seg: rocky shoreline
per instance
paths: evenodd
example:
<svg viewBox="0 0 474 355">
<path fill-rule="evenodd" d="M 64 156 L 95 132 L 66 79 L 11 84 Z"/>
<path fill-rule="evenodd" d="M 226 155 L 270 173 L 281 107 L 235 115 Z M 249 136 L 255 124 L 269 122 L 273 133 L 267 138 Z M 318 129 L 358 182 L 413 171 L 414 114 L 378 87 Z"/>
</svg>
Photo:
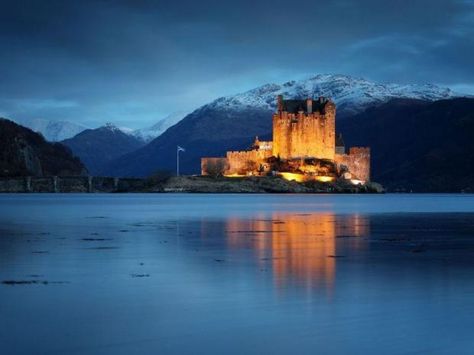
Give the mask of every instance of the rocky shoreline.
<svg viewBox="0 0 474 355">
<path fill-rule="evenodd" d="M 50 177 L 30 177 L 0 178 L 0 193 L 97 193 L 132 192 L 169 193 L 173 192 L 194 193 L 383 193 L 385 189 L 379 184 L 373 182 L 362 185 L 354 185 L 344 179 L 328 183 L 313 181 L 303 183 L 285 180 L 279 177 L 244 177 L 234 178 L 226 177 L 186 176 L 148 179 L 80 176 L 63 177 L 54 176 Z"/>
<path fill-rule="evenodd" d="M 343 180 L 329 183 L 325 183 L 314 181 L 304 182 L 288 181 L 279 177 L 249 177 L 229 178 L 224 177 L 214 178 L 202 176 L 190 177 L 174 177 L 167 180 L 163 185 L 164 192 L 183 192 L 206 193 L 381 193 L 385 191 L 380 184 L 374 183 L 370 183 L 362 185 L 354 185 L 349 182 Z"/>
</svg>

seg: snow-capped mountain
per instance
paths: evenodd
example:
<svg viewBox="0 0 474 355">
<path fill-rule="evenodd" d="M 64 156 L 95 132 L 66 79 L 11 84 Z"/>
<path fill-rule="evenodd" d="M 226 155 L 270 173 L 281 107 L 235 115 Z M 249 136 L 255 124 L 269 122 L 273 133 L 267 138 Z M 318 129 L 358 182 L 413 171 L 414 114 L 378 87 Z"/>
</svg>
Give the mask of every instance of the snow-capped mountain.
<svg viewBox="0 0 474 355">
<path fill-rule="evenodd" d="M 164 132 L 170 127 L 173 126 L 186 116 L 190 111 L 178 111 L 171 114 L 160 120 L 152 126 L 150 127 L 135 130 L 131 132 L 124 132 L 130 134 L 131 134 L 145 142 L 149 142 L 159 136 Z"/>
<path fill-rule="evenodd" d="M 275 111 L 277 95 L 282 94 L 284 98 L 291 99 L 325 96 L 331 98 L 337 105 L 336 127 L 346 119 L 371 107 L 381 105 L 393 99 L 403 98 L 430 101 L 465 96 L 435 85 L 419 85 L 381 84 L 358 78 L 342 75 L 318 75 L 308 79 L 280 84 L 268 84 L 240 94 L 220 98 L 195 110 L 145 146 L 113 161 L 107 167 L 107 173 L 111 175 L 126 176 L 146 176 L 159 169 L 172 171 L 175 167 L 176 146 L 186 147 L 186 152 L 181 158 L 183 173 L 198 173 L 200 168 L 200 158 L 204 156 L 223 156 L 227 150 L 246 149 L 256 136 L 266 139 L 271 139 L 272 125 L 272 115 Z"/>
<path fill-rule="evenodd" d="M 323 96 L 330 98 L 336 103 L 339 114 L 346 115 L 357 113 L 369 106 L 386 102 L 394 98 L 407 98 L 431 101 L 455 97 L 464 96 L 449 89 L 430 84 L 386 84 L 376 83 L 365 79 L 352 77 L 347 75 L 321 74 L 305 80 L 291 81 L 281 84 L 267 84 L 240 94 L 220 98 L 212 102 L 209 106 L 217 108 L 233 110 L 240 110 L 244 108 L 274 110 L 276 106 L 276 96 L 281 94 L 285 98 L 300 99 Z"/>
<path fill-rule="evenodd" d="M 55 142 L 70 138 L 89 128 L 83 125 L 68 121 L 59 121 L 44 119 L 38 119 L 29 119 L 15 120 L 15 122 L 26 127 L 27 127 L 36 132 L 41 133 L 46 140 Z"/>
</svg>

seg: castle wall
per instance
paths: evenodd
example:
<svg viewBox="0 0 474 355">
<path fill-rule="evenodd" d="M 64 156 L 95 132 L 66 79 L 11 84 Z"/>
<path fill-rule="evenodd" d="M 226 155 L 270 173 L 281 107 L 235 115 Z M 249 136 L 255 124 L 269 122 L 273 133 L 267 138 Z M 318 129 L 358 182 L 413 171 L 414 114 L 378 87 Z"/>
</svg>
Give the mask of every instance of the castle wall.
<svg viewBox="0 0 474 355">
<path fill-rule="evenodd" d="M 329 101 L 325 107 L 325 113 L 316 112 L 306 114 L 302 112 L 295 114 L 284 111 L 280 111 L 274 114 L 273 119 L 273 155 L 282 159 L 309 157 L 324 159 L 334 160 L 335 152 L 335 105 Z"/>
<path fill-rule="evenodd" d="M 352 176 L 352 178 L 364 181 L 370 181 L 370 148 L 366 147 L 351 147 L 349 150 L 349 154 L 335 154 L 335 160 L 338 165 L 343 165 L 347 167 Z"/>
<path fill-rule="evenodd" d="M 258 173 L 261 165 L 264 171 L 268 171 L 269 167 L 265 160 L 273 155 L 271 150 L 251 150 L 249 151 L 228 151 L 227 154 L 228 169 L 225 174 L 233 175 L 231 174 L 245 175 L 249 173 Z"/>
</svg>

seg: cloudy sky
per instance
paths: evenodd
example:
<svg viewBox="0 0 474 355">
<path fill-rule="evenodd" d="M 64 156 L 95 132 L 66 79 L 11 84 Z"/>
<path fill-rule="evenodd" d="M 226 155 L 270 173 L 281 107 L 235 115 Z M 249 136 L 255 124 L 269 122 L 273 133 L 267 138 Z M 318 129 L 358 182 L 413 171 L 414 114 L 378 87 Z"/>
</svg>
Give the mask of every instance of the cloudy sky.
<svg viewBox="0 0 474 355">
<path fill-rule="evenodd" d="M 442 84 L 461 91 L 474 93 L 474 0 L 324 0 L 236 0 L 232 1 L 220 0 L 148 0 L 0 0 L 0 115 L 17 119 L 28 118 L 67 119 L 94 127 L 108 121 L 135 128 L 146 126 L 174 111 L 191 109 L 218 97 L 243 91 L 268 82 L 282 82 L 321 73 L 347 74 L 382 82 Z"/>
</svg>

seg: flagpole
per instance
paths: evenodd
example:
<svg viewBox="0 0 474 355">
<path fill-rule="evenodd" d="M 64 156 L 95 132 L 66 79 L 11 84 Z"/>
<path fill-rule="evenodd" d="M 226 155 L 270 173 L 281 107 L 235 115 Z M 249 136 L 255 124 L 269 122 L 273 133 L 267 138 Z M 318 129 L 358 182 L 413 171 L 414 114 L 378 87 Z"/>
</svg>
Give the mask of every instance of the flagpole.
<svg viewBox="0 0 474 355">
<path fill-rule="evenodd" d="M 185 152 L 185 149 L 182 147 L 178 145 L 177 146 L 177 150 L 176 155 L 177 153 L 176 160 L 176 175 L 178 176 L 180 175 L 179 168 L 179 153 L 182 152 L 180 151 Z"/>
</svg>

